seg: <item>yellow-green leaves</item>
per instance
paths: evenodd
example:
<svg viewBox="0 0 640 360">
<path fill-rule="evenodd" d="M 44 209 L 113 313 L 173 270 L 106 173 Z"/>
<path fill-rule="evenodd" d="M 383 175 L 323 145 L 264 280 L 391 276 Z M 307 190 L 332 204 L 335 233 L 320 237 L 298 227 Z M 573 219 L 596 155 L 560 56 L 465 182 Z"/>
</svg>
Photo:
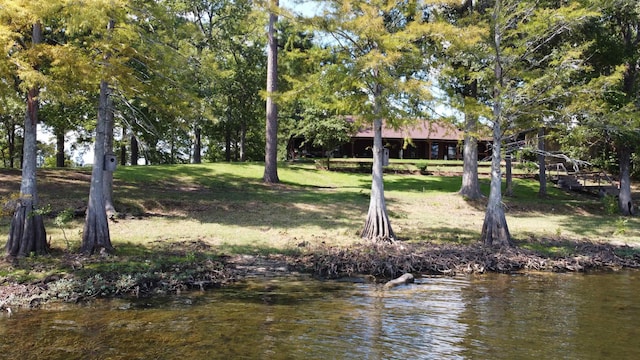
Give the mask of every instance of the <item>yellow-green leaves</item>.
<svg viewBox="0 0 640 360">
<path fill-rule="evenodd" d="M 120 0 L 61 0 L 60 12 L 60 16 L 65 19 L 65 28 L 71 37 L 83 34 L 97 34 L 104 35 L 107 31 L 107 25 L 110 19 L 116 19 L 116 21 L 123 22 L 126 18 L 128 2 Z"/>
<path fill-rule="evenodd" d="M 431 69 L 429 44 L 450 44 L 458 41 L 452 38 L 459 35 L 451 25 L 435 21 L 431 22 L 423 17 L 424 3 L 413 1 L 390 1 L 380 0 L 372 1 L 348 0 L 329 2 L 323 15 L 310 20 L 316 30 L 327 42 L 327 48 L 332 51 L 331 60 L 321 66 L 316 81 L 320 83 L 327 93 L 332 95 L 337 108 L 344 113 L 355 115 L 368 119 L 385 117 L 393 127 L 393 122 L 402 122 L 404 118 L 425 115 L 423 111 L 432 97 L 430 93 L 431 87 L 428 79 Z"/>
</svg>

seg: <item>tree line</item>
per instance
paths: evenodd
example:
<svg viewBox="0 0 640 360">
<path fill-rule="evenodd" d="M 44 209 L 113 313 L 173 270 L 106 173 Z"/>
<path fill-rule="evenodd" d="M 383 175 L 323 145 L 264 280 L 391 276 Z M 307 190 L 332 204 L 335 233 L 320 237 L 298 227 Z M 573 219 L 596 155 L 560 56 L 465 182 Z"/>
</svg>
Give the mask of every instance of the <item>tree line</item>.
<svg viewBox="0 0 640 360">
<path fill-rule="evenodd" d="M 106 218 L 112 210 L 110 171 L 105 171 L 105 159 L 135 166 L 142 157 L 148 163 L 191 162 L 265 160 L 264 182 L 278 182 L 277 160 L 285 158 L 294 137 L 303 136 L 311 143 L 329 149 L 357 126 L 370 126 L 374 129 L 371 201 L 361 237 L 381 241 L 394 241 L 396 237 L 386 212 L 382 166 L 382 126 L 401 127 L 423 119 L 454 122 L 465 131 L 462 196 L 480 198 L 477 175 L 477 138 L 492 138 L 491 187 L 481 240 L 488 245 L 510 246 L 511 240 L 502 205 L 500 165 L 505 155 L 504 143 L 522 131 L 534 129 L 539 136 L 540 196 L 545 196 L 544 139 L 554 139 L 569 157 L 587 161 L 620 175 L 619 210 L 627 216 L 633 213 L 630 182 L 639 138 L 640 5 L 634 0 L 491 0 L 315 1 L 287 7 L 274 0 L 142 0 L 50 1 L 0 0 L 0 42 L 4 49 L 0 62 L 0 111 L 2 134 L 0 149 L 4 166 L 22 168 L 20 197 L 11 225 L 7 253 L 14 256 L 46 252 L 45 229 L 37 209 L 36 169 L 38 162 L 37 123 L 41 122 L 56 135 L 55 166 L 64 167 L 70 162 L 65 147 L 70 133 L 78 139 L 73 146 L 90 143 L 94 151 L 91 187 L 81 250 L 87 253 L 111 249 Z M 316 10 L 313 14 L 295 11 L 312 3 Z M 442 107 L 453 109 L 453 116 L 439 115 Z M 351 116 L 355 123 L 344 122 L 344 116 Z"/>
</svg>

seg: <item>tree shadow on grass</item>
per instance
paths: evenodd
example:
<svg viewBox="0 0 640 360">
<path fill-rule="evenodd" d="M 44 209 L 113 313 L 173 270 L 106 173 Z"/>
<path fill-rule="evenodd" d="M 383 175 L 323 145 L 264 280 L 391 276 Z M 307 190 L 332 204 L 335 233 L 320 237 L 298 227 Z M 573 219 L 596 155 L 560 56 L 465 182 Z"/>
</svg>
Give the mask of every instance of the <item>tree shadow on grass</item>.
<svg viewBox="0 0 640 360">
<path fill-rule="evenodd" d="M 165 213 L 192 219 L 205 223 L 214 223 L 247 227 L 279 227 L 317 225 L 324 228 L 334 226 L 349 224 L 353 221 L 354 214 L 360 214 L 366 207 L 368 195 L 364 188 L 318 188 L 292 182 L 270 185 L 263 184 L 260 179 L 253 179 L 228 173 L 222 173 L 206 179 L 195 186 L 192 181 L 175 179 L 161 183 L 145 184 L 129 183 L 115 189 L 115 199 L 139 199 L 125 204 L 131 209 L 138 213 L 149 215 Z M 208 173 L 206 169 L 194 168 L 188 176 L 202 179 Z"/>
<path fill-rule="evenodd" d="M 285 227 L 311 225 L 326 228 L 334 226 L 353 226 L 365 213 L 369 198 L 370 179 L 367 175 L 357 180 L 360 185 L 323 187 L 314 186 L 303 182 L 287 181 L 280 184 L 265 185 L 260 180 L 223 172 L 207 178 L 208 168 L 186 167 L 189 177 L 200 179 L 196 187 L 192 181 L 175 178 L 162 183 L 119 189 L 117 198 L 145 199 L 141 207 L 157 209 L 156 214 L 176 210 L 182 210 L 182 216 L 203 222 L 252 227 Z M 574 200 L 561 194 L 546 200 L 538 200 L 532 197 L 534 186 L 519 186 L 519 198 L 505 198 L 506 208 L 508 216 L 525 217 L 534 214 L 555 213 L 574 214 L 578 211 L 594 210 L 579 199 Z M 384 185 L 388 191 L 413 192 L 457 193 L 460 186 L 460 177 L 404 176 L 388 176 Z M 486 208 L 487 198 L 466 201 L 472 208 L 482 211 Z M 481 185 L 488 189 L 488 180 L 482 180 Z M 394 198 L 387 198 L 387 203 L 393 206 Z M 456 232 L 446 232 L 453 236 Z M 310 171 L 305 169 L 293 171 Z"/>
<path fill-rule="evenodd" d="M 326 229 L 338 226 L 358 227 L 366 214 L 371 183 L 370 175 L 363 174 L 356 179 L 349 179 L 347 185 L 322 187 L 304 179 L 285 180 L 281 184 L 269 185 L 263 184 L 260 177 L 260 167 L 255 164 L 225 164 L 232 168 L 207 165 L 198 166 L 156 166 L 144 167 L 143 171 L 127 167 L 117 171 L 114 187 L 116 202 L 123 206 L 118 210 L 136 216 L 151 216 L 195 219 L 200 222 L 253 227 L 289 228 L 297 226 L 315 226 Z M 523 217 L 548 213 L 569 215 L 563 226 L 574 233 L 586 236 L 596 233 L 606 235 L 600 229 L 603 225 L 626 227 L 627 232 L 639 228 L 637 220 L 631 218 L 625 224 L 617 219 L 591 215 L 601 215 L 601 205 L 597 200 L 565 193 L 560 190 L 552 190 L 548 199 L 538 200 L 536 182 L 520 181 L 515 186 L 515 199 L 505 198 L 507 216 Z M 91 174 L 86 170 L 39 170 L 39 179 L 42 183 L 41 198 L 46 204 L 51 200 L 53 213 L 67 208 L 86 205 Z M 456 194 L 461 184 L 460 176 L 385 175 L 385 188 L 389 191 L 412 193 L 431 192 L 449 194 Z M 325 171 L 306 167 L 291 166 L 285 169 L 298 174 L 323 175 Z M 460 234 L 463 229 L 442 229 L 442 239 L 448 236 L 468 238 L 472 235 Z M 466 203 L 476 210 L 485 210 L 487 198 Z M 489 179 L 481 179 L 481 188 L 488 194 Z M 429 235 L 414 231 L 416 239 L 428 239 Z M 395 199 L 387 197 L 388 205 L 393 206 Z M 12 177 L 18 179 L 18 172 L 9 172 Z M 19 182 L 4 188 L 18 187 Z"/>
<path fill-rule="evenodd" d="M 475 230 L 441 226 L 439 227 L 431 227 L 420 229 L 411 229 L 405 230 L 399 233 L 400 240 L 418 244 L 423 243 L 448 244 L 470 245 L 479 241 L 480 235 L 480 231 L 473 231 Z"/>
<path fill-rule="evenodd" d="M 282 254 L 288 252 L 280 248 L 277 248 L 266 245 L 241 245 L 224 243 L 219 245 L 214 245 L 200 239 L 193 240 L 159 240 L 152 242 L 148 245 L 136 244 L 129 242 L 114 242 L 116 248 L 119 256 L 140 257 L 147 259 L 171 259 L 175 257 L 192 259 L 204 257 L 210 258 L 223 257 L 236 254 L 247 255 L 263 255 Z M 296 254 L 299 253 L 294 249 L 289 252 Z"/>
<path fill-rule="evenodd" d="M 37 169 L 37 185 L 39 197 L 39 203 L 40 207 L 44 207 L 48 204 L 56 204 L 57 208 L 51 210 L 55 213 L 66 208 L 73 208 L 85 206 L 88 200 L 91 173 L 90 170 L 80 169 L 66 169 L 62 171 L 58 169 Z M 0 173 L 0 196 L 3 194 L 19 193 L 20 189 L 21 176 L 19 170 L 7 169 L 3 169 Z"/>
<path fill-rule="evenodd" d="M 411 175 L 409 176 L 389 176 L 385 178 L 385 189 L 390 191 L 411 192 L 436 192 L 455 193 L 460 189 L 461 183 L 461 177 L 457 176 L 448 177 L 436 176 L 431 176 Z"/>
<path fill-rule="evenodd" d="M 609 239 L 613 237 L 619 237 L 622 241 L 627 240 L 636 240 L 634 241 L 629 241 L 638 243 L 640 239 L 640 218 L 634 217 L 610 216 L 586 216 L 575 215 L 571 216 L 567 216 L 565 220 L 561 222 L 560 233 L 563 229 L 587 238 L 594 238 L 594 236 L 603 239 Z"/>
</svg>

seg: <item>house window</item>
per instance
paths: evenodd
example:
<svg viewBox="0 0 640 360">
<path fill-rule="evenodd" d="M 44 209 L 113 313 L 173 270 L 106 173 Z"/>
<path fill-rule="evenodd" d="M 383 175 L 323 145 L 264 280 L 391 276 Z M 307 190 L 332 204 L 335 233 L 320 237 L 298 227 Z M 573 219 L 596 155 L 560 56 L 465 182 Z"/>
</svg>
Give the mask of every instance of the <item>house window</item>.
<svg viewBox="0 0 640 360">
<path fill-rule="evenodd" d="M 412 146 L 414 145 L 408 144 L 405 149 L 402 149 L 400 150 L 402 155 L 401 158 L 410 159 L 414 159 L 418 156 L 416 156 L 416 147 Z"/>
<path fill-rule="evenodd" d="M 448 145 L 447 150 L 447 159 L 451 160 L 452 159 L 456 159 L 456 145 Z"/>
<path fill-rule="evenodd" d="M 438 159 L 439 157 L 439 143 L 435 142 L 431 144 L 430 160 L 431 159 Z"/>
</svg>

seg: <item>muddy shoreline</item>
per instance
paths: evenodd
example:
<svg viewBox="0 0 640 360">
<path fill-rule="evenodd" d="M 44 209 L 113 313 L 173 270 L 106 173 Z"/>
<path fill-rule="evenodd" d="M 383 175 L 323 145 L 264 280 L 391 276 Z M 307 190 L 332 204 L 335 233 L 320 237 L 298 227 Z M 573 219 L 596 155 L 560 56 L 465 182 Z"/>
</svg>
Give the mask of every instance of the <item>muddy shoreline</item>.
<svg viewBox="0 0 640 360">
<path fill-rule="evenodd" d="M 399 242 L 395 244 L 361 244 L 348 247 L 330 247 L 322 246 L 305 248 L 292 254 L 248 255 L 212 255 L 216 249 L 200 242 L 185 242 L 184 247 L 169 254 L 174 257 L 184 256 L 187 260 L 143 268 L 132 266 L 113 255 L 88 257 L 64 252 L 40 259 L 5 259 L 2 264 L 3 269 L 21 269 L 26 274 L 37 270 L 48 275 L 37 279 L 19 279 L 8 276 L 0 277 L 0 310 L 8 311 L 12 308 L 38 308 L 46 304 L 58 302 L 86 302 L 96 298 L 162 296 L 192 290 L 204 290 L 222 287 L 247 278 L 285 276 L 293 274 L 304 274 L 323 279 L 358 278 L 382 283 L 405 273 L 451 276 L 458 274 L 511 273 L 534 271 L 561 272 L 579 272 L 616 271 L 624 269 L 640 269 L 640 250 L 629 246 L 561 239 L 530 239 L 513 248 L 493 249 L 477 244 L 468 245 L 454 244 L 412 244 Z"/>
</svg>

